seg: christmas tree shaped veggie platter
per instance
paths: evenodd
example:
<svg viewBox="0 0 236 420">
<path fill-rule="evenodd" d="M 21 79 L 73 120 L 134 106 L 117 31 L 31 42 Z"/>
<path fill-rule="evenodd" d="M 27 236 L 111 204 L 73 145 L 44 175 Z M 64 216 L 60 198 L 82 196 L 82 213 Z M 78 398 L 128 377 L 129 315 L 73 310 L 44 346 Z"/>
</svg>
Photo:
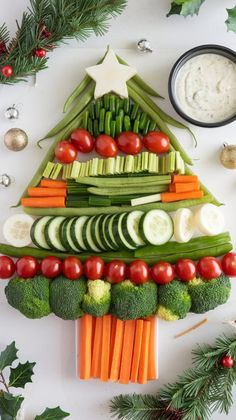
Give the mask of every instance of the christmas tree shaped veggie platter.
<svg viewBox="0 0 236 420">
<path fill-rule="evenodd" d="M 56 137 L 21 200 L 26 217 L 37 216 L 33 223 L 29 222 L 30 236 L 35 247 L 22 247 L 0 244 L 0 253 L 20 258 L 17 264 L 18 277 L 10 281 L 6 288 L 6 296 L 9 304 L 29 318 L 40 318 L 52 312 L 64 320 L 80 320 L 80 359 L 78 363 L 80 379 L 98 377 L 103 381 L 135 382 L 144 383 L 157 377 L 155 365 L 155 314 L 168 321 L 184 318 L 188 312 L 203 313 L 225 303 L 230 295 L 230 276 L 235 274 L 226 263 L 221 264 L 215 257 L 224 256 L 225 262 L 235 257 L 228 254 L 232 249 L 230 236 L 224 229 L 224 219 L 217 201 L 187 166 L 193 164 L 167 125 L 187 128 L 163 112 L 151 98 L 160 96 L 136 74 L 136 70 L 132 69 L 110 49 L 98 64 L 87 69 L 87 75 L 67 100 L 65 106 L 66 116 L 44 138 Z M 41 268 L 42 276 L 24 274 L 24 256 L 42 260 Z M 97 154 L 86 161 L 77 160 L 78 153 L 89 153 L 95 148 Z M 13 245 L 12 237 L 12 221 L 5 229 L 6 238 Z M 53 279 L 50 286 L 47 278 Z"/>
</svg>

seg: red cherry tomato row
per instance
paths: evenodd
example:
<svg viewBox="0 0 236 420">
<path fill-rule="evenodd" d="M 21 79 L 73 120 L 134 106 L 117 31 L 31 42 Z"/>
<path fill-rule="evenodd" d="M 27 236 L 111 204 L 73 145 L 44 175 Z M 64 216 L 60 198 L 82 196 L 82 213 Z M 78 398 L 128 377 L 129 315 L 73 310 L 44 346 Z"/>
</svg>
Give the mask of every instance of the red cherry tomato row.
<svg viewBox="0 0 236 420">
<path fill-rule="evenodd" d="M 222 271 L 229 276 L 236 276 L 236 253 L 228 253 L 222 258 L 221 262 L 217 259 L 213 257 L 203 257 L 197 264 L 193 261 L 189 259 L 181 259 L 176 263 L 175 267 L 169 263 L 165 262 L 159 262 L 153 265 L 150 270 L 145 261 L 139 260 L 135 260 L 127 267 L 123 261 L 119 260 L 114 260 L 105 265 L 103 260 L 99 256 L 94 256 L 87 259 L 83 266 L 79 259 L 72 256 L 67 258 L 62 262 L 58 257 L 48 256 L 39 263 L 35 257 L 27 256 L 20 258 L 14 263 L 12 259 L 6 256 L 0 256 L 0 278 L 5 279 L 10 278 L 16 271 L 18 276 L 25 278 L 29 278 L 33 277 L 37 274 L 41 273 L 46 277 L 52 279 L 58 276 L 62 273 L 68 278 L 72 280 L 79 279 L 83 273 L 88 279 L 93 280 L 99 279 L 105 276 L 106 280 L 112 283 L 118 283 L 128 278 L 136 284 L 141 284 L 147 282 L 150 278 L 158 284 L 166 284 L 172 281 L 176 277 L 183 281 L 189 281 L 196 277 L 198 273 L 203 279 L 210 280 L 220 276 Z"/>
<path fill-rule="evenodd" d="M 73 132 L 71 136 L 71 141 L 63 140 L 56 145 L 55 155 L 58 160 L 63 163 L 70 163 L 77 159 L 78 151 L 82 153 L 88 153 L 92 151 L 94 147 L 98 154 L 103 157 L 116 157 L 119 150 L 123 153 L 132 155 L 136 155 L 142 150 L 143 146 L 150 151 L 154 153 L 166 153 L 170 148 L 170 142 L 168 137 L 163 133 L 159 131 L 153 131 L 145 135 L 143 139 L 136 133 L 129 131 L 123 132 L 117 136 L 115 141 L 111 136 L 104 134 L 99 135 L 95 141 L 92 135 L 88 131 L 81 128 L 79 128 Z"/>
</svg>

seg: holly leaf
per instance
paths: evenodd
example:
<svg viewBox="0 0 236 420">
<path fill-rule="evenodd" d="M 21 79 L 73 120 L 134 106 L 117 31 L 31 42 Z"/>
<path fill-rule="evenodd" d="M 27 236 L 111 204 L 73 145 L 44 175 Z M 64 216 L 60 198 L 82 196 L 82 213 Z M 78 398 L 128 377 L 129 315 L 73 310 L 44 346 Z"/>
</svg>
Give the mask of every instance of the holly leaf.
<svg viewBox="0 0 236 420">
<path fill-rule="evenodd" d="M 61 420 L 69 416 L 70 414 L 63 411 L 62 411 L 60 407 L 59 406 L 55 408 L 46 408 L 44 412 L 40 415 L 35 417 L 35 419 L 33 420 Z"/>
<path fill-rule="evenodd" d="M 226 9 L 228 14 L 228 17 L 226 21 L 225 21 L 228 31 L 232 31 L 236 33 L 236 5 L 234 8 L 230 9 Z"/>
<path fill-rule="evenodd" d="M 24 401 L 24 398 L 20 396 L 14 396 L 10 393 L 5 392 L 1 391 L 0 394 L 0 419 L 3 420 L 15 420 L 18 412 L 19 411 L 23 401 Z"/>
<path fill-rule="evenodd" d="M 197 16 L 198 14 L 201 6 L 205 0 L 173 0 L 171 4 L 171 8 L 168 14 L 167 13 L 167 17 L 174 14 L 178 14 L 186 17 L 186 16 L 190 15 L 192 16 L 196 14 Z"/>
<path fill-rule="evenodd" d="M 17 354 L 18 350 L 15 345 L 15 342 L 12 342 L 11 344 L 7 346 L 5 350 L 0 353 L 0 373 L 6 367 L 11 366 L 14 361 L 18 359 Z"/>
<path fill-rule="evenodd" d="M 26 384 L 32 382 L 31 378 L 33 374 L 34 374 L 33 369 L 36 363 L 31 363 L 27 361 L 25 364 L 21 364 L 20 362 L 16 368 L 11 368 L 10 371 L 9 383 L 9 387 L 22 388 L 24 388 Z"/>
</svg>

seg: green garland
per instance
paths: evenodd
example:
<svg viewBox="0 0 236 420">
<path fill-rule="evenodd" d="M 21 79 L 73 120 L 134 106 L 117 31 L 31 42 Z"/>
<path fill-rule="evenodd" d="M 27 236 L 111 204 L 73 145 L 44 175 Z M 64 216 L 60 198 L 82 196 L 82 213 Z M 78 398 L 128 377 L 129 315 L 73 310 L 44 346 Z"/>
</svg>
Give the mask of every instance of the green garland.
<svg viewBox="0 0 236 420">
<path fill-rule="evenodd" d="M 236 335 L 231 337 L 221 336 L 216 341 L 215 346 L 199 346 L 192 352 L 193 356 L 193 367 L 185 371 L 178 379 L 175 383 L 167 385 L 159 391 L 157 395 L 122 395 L 115 397 L 111 402 L 111 410 L 112 416 L 118 419 L 135 420 L 152 420 L 156 419 L 169 420 L 208 420 L 215 411 L 228 414 L 233 402 L 232 389 L 236 382 L 236 364 L 233 363 L 236 359 Z M 225 367 L 224 360 L 230 362 L 229 366 Z"/>
<path fill-rule="evenodd" d="M 23 80 L 27 77 L 36 73 L 46 68 L 48 59 L 46 55 L 64 41 L 63 40 L 75 38 L 81 41 L 85 41 L 93 32 L 97 36 L 103 35 L 108 29 L 108 21 L 111 17 L 115 17 L 123 11 L 128 0 L 30 0 L 31 7 L 23 14 L 21 23 L 17 22 L 17 31 L 13 39 L 10 39 L 10 33 L 5 22 L 0 28 L 0 83 L 11 84 Z"/>
</svg>

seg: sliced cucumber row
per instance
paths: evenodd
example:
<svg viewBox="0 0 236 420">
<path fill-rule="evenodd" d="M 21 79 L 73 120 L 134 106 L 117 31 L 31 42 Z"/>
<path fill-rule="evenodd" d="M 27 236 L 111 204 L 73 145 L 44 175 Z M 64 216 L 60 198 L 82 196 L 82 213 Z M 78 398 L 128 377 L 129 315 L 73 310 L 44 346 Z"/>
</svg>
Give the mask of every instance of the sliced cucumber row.
<svg viewBox="0 0 236 420">
<path fill-rule="evenodd" d="M 69 218 L 59 216 L 55 217 L 45 216 L 35 221 L 31 230 L 31 237 L 33 242 L 37 247 L 64 252 L 72 252 L 76 253 L 85 252 L 93 252 L 98 253 L 104 251 L 116 251 L 120 249 L 134 250 L 147 244 L 157 245 L 161 245 L 169 241 L 173 234 L 173 223 L 171 218 L 164 210 L 152 210 L 146 213 L 139 211 L 135 211 L 128 213 L 123 213 L 116 215 L 110 215 L 84 216 Z"/>
</svg>

